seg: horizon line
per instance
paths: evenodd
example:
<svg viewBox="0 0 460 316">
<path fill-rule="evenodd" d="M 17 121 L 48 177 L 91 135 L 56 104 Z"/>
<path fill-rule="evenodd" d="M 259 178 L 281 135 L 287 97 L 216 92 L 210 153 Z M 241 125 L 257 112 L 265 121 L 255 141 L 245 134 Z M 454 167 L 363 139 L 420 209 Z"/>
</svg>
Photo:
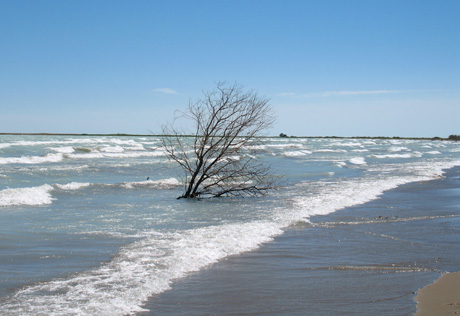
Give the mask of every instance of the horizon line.
<svg viewBox="0 0 460 316">
<path fill-rule="evenodd" d="M 119 133 L 58 133 L 38 132 L 34 133 L 28 132 L 0 132 L 0 135 L 14 135 L 37 136 L 102 136 L 114 136 L 137 137 L 152 137 L 167 136 L 165 137 L 177 136 L 177 135 L 151 134 L 141 134 Z M 356 139 L 411 139 L 435 140 L 437 139 L 442 140 L 446 139 L 447 141 L 448 137 L 429 136 L 422 136 L 418 137 L 412 136 L 406 137 L 408 136 L 335 136 L 331 135 L 325 136 L 293 136 L 295 135 L 288 136 L 272 135 L 270 136 L 260 136 L 257 138 L 333 138 Z M 196 135 L 179 135 L 179 136 L 188 137 L 192 137 Z"/>
</svg>

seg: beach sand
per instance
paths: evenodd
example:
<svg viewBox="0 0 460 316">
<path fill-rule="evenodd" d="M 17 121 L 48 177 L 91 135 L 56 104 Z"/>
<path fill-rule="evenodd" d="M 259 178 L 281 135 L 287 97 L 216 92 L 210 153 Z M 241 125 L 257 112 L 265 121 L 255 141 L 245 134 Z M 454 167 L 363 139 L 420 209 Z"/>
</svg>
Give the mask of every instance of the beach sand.
<svg viewBox="0 0 460 316">
<path fill-rule="evenodd" d="M 417 311 L 415 316 L 451 315 L 460 314 L 460 272 L 448 273 L 444 274 L 436 281 L 420 290 L 415 298 L 417 302 Z"/>
</svg>

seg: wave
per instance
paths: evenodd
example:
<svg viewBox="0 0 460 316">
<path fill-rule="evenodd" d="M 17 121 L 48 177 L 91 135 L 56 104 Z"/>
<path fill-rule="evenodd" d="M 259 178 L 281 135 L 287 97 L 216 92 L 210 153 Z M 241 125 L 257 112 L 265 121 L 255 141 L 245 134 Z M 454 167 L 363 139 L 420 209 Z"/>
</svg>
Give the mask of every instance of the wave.
<svg viewBox="0 0 460 316">
<path fill-rule="evenodd" d="M 50 193 L 54 188 L 51 185 L 45 184 L 44 185 L 36 187 L 5 189 L 0 191 L 0 206 L 17 206 L 26 205 L 35 206 L 42 205 L 51 204 L 54 199 L 52 197 Z"/>
<path fill-rule="evenodd" d="M 438 216 L 431 216 L 409 217 L 380 217 L 372 219 L 362 219 L 354 221 L 327 222 L 317 223 L 310 223 L 314 226 L 321 227 L 329 227 L 343 225 L 352 225 L 375 224 L 381 224 L 390 223 L 403 222 L 414 221 L 429 220 L 436 219 L 451 218 L 460 217 L 460 215 L 440 215 Z"/>
<path fill-rule="evenodd" d="M 301 150 L 299 151 L 291 151 L 283 152 L 282 155 L 284 155 L 286 157 L 298 157 L 305 156 L 313 153 L 310 151 L 305 150 Z"/>
<path fill-rule="evenodd" d="M 168 155 L 162 150 L 148 151 L 142 151 L 120 152 L 113 151 L 111 152 L 106 152 L 94 151 L 90 150 L 90 152 L 80 153 L 74 153 L 65 156 L 71 159 L 89 159 L 112 158 L 129 158 L 152 157 L 164 157 Z"/>
<path fill-rule="evenodd" d="M 409 151 L 411 151 L 406 147 L 398 146 L 400 147 L 398 147 L 394 146 L 396 147 L 392 147 L 388 150 L 391 152 Z"/>
<path fill-rule="evenodd" d="M 69 146 L 65 146 L 61 147 L 50 147 L 49 149 L 57 152 L 60 153 L 67 154 L 72 153 L 76 150 L 73 147 Z"/>
<path fill-rule="evenodd" d="M 344 179 L 333 182 L 329 181 L 317 184 L 320 187 L 312 188 L 309 183 L 304 183 L 297 185 L 301 191 L 304 186 L 306 192 L 310 192 L 308 196 L 301 196 L 291 199 L 292 209 L 280 213 L 275 217 L 278 222 L 284 224 L 281 226 L 287 226 L 297 222 L 310 222 L 309 218 L 316 215 L 326 215 L 347 207 L 363 204 L 378 198 L 386 191 L 396 188 L 401 185 L 413 182 L 432 180 L 441 177 L 445 170 L 460 165 L 460 161 L 452 161 L 454 162 L 437 163 L 422 166 L 415 164 L 404 166 L 416 173 L 415 174 L 403 176 L 389 176 L 384 179 L 372 177 L 348 180 Z M 400 218 L 395 220 L 399 221 L 410 220 L 419 220 L 419 218 L 412 218 L 406 219 Z M 377 222 L 389 219 L 376 219 Z M 366 223 L 360 220 L 360 224 Z"/>
<path fill-rule="evenodd" d="M 369 156 L 371 157 L 380 159 L 393 158 L 407 158 L 422 157 L 423 155 L 422 153 L 418 152 L 413 152 L 413 153 L 395 154 L 374 155 Z"/>
<path fill-rule="evenodd" d="M 358 165 L 366 165 L 366 162 L 364 157 L 357 157 L 349 159 L 349 161 L 351 164 Z"/>
<path fill-rule="evenodd" d="M 106 146 L 99 148 L 98 147 L 99 151 L 107 153 L 120 153 L 125 151 L 126 150 L 122 147 L 118 145 L 116 146 Z"/>
<path fill-rule="evenodd" d="M 344 153 L 348 152 L 346 151 L 348 150 L 340 149 L 334 149 L 336 150 L 330 149 L 319 149 L 315 151 L 318 152 L 325 152 L 323 153 L 329 152 Z"/>
<path fill-rule="evenodd" d="M 69 278 L 62 278 L 29 286 L 19 291 L 13 296 L 5 299 L 0 309 L 6 315 L 42 314 L 67 315 L 125 315 L 146 310 L 142 306 L 150 296 L 169 290 L 173 281 L 184 276 L 193 271 L 197 271 L 226 257 L 257 249 L 261 244 L 271 241 L 274 237 L 282 234 L 284 228 L 299 222 L 309 222 L 310 217 L 316 215 L 325 215 L 350 206 L 362 204 L 377 198 L 385 191 L 406 183 L 432 179 L 440 174 L 442 170 L 460 164 L 456 163 L 431 165 L 425 168 L 415 169 L 418 173 L 411 176 L 395 176 L 382 179 L 370 176 L 358 179 L 341 179 L 316 183 L 313 191 L 310 183 L 303 183 L 293 189 L 295 197 L 291 198 L 289 206 L 275 209 L 269 219 L 242 223 L 231 223 L 186 230 L 179 230 L 161 233 L 154 231 L 142 239 L 121 248 L 118 254 L 110 261 L 103 264 L 98 268 L 77 274 Z M 347 269 L 375 269 L 372 267 L 335 267 Z M 298 196 L 305 189 L 305 196 Z M 138 185 L 146 185 L 145 180 Z M 396 267 L 404 271 L 406 267 Z"/>
<path fill-rule="evenodd" d="M 99 143 L 105 141 L 101 139 L 92 139 L 86 138 L 88 139 L 70 139 L 66 140 L 46 141 L 17 141 L 9 143 L 6 143 L 0 144 L 0 148 L 5 148 L 15 146 L 23 146 L 27 147 L 31 146 L 54 145 L 70 144 L 83 143 Z"/>
<path fill-rule="evenodd" d="M 339 270 L 362 271 L 372 271 L 393 272 L 439 272 L 438 270 L 412 266 L 399 266 L 393 265 L 389 266 L 375 265 L 370 266 L 337 266 L 323 267 L 305 268 L 305 270 Z"/>
<path fill-rule="evenodd" d="M 0 164 L 30 164 L 53 163 L 61 162 L 65 159 L 89 159 L 112 158 L 129 158 L 152 157 L 165 157 L 167 154 L 163 151 L 159 150 L 153 151 L 138 151 L 126 152 L 114 148 L 116 147 L 109 148 L 105 147 L 105 152 L 98 151 L 94 152 L 90 149 L 80 148 L 75 149 L 76 152 L 70 152 L 70 148 L 62 149 L 62 152 L 49 154 L 42 156 L 33 156 L 11 157 L 0 157 Z"/>
<path fill-rule="evenodd" d="M 153 180 L 149 180 L 137 182 L 127 182 L 121 183 L 121 186 L 125 188 L 131 189 L 137 187 L 145 187 L 145 186 L 153 188 L 162 189 L 167 189 L 174 188 L 182 184 L 175 178 L 167 178 L 169 179 Z"/>
<path fill-rule="evenodd" d="M 62 190 L 76 190 L 87 187 L 92 185 L 91 183 L 87 183 L 71 182 L 72 183 L 64 184 L 55 184 L 56 187 Z"/>
<path fill-rule="evenodd" d="M 338 143 L 334 143 L 330 144 L 333 146 L 348 147 L 363 147 L 363 144 L 359 142 L 347 142 L 341 143 L 343 142 L 336 142 Z"/>
<path fill-rule="evenodd" d="M 77 190 L 98 184 L 90 183 L 72 182 L 65 184 L 56 184 L 52 185 L 46 184 L 37 187 L 13 188 L 5 189 L 0 191 L 0 207 L 11 206 L 36 206 L 50 204 L 57 199 L 52 197 L 51 192 L 56 189 L 68 191 L 73 191 Z M 181 184 L 178 179 L 172 178 L 167 179 L 153 180 L 149 180 L 138 182 L 124 182 L 120 184 L 99 184 L 104 186 L 121 187 L 128 189 L 132 189 L 136 187 L 145 187 L 159 189 L 169 189 L 177 187 Z"/>
<path fill-rule="evenodd" d="M 188 273 L 199 270 L 228 256 L 257 249 L 260 244 L 270 241 L 273 237 L 283 232 L 273 223 L 262 222 L 242 223 L 193 229 L 179 233 L 162 234 L 153 232 L 151 236 L 122 248 L 113 260 L 96 269 L 79 274 L 69 279 L 60 279 L 31 286 L 21 290 L 3 304 L 0 311 L 9 315 L 51 315 L 125 315 L 146 310 L 141 307 L 151 295 L 163 292 L 169 289 L 173 280 L 183 277 Z"/>
<path fill-rule="evenodd" d="M 44 156 L 33 156 L 11 157 L 4 157 L 0 158 L 0 164 L 30 164 L 49 163 L 53 163 L 62 161 L 64 159 L 64 155 L 61 153 L 56 153 L 54 154 L 48 154 Z"/>
</svg>

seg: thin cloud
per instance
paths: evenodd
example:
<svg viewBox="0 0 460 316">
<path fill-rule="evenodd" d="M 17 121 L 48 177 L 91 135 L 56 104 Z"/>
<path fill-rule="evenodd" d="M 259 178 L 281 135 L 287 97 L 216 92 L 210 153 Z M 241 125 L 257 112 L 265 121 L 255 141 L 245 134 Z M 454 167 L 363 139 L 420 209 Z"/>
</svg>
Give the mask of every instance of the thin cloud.
<svg viewBox="0 0 460 316">
<path fill-rule="evenodd" d="M 345 96 L 360 95 L 364 95 L 385 94 L 400 93 L 404 91 L 402 90 L 364 90 L 360 91 L 333 91 L 323 92 L 319 93 L 319 96 L 325 97 L 334 96 Z"/>
<path fill-rule="evenodd" d="M 292 92 L 285 92 L 283 93 L 279 93 L 276 95 L 281 96 L 296 96 L 296 93 Z"/>
<path fill-rule="evenodd" d="M 285 93 L 279 93 L 278 96 L 290 97 L 301 98 L 322 97 L 345 96 L 353 96 L 368 95 L 389 94 L 393 94 L 407 92 L 411 90 L 344 90 L 340 91 L 332 91 L 316 92 L 303 94 L 291 93 L 293 92 Z"/>
<path fill-rule="evenodd" d="M 156 88 L 158 89 L 154 89 L 153 92 L 158 93 L 166 94 L 171 95 L 175 95 L 179 93 L 173 89 L 169 88 Z"/>
</svg>

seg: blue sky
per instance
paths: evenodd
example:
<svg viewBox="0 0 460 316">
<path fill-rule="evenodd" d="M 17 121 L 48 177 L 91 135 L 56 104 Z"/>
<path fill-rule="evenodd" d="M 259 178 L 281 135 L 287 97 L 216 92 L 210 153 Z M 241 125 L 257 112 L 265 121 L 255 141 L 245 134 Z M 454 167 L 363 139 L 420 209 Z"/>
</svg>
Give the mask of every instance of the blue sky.
<svg viewBox="0 0 460 316">
<path fill-rule="evenodd" d="M 172 120 L 175 110 L 183 109 L 189 101 L 201 97 L 202 91 L 212 89 L 218 81 L 237 82 L 269 98 L 277 116 L 277 123 L 268 134 L 277 135 L 283 133 L 300 136 L 446 136 L 460 133 L 460 0 L 354 1 L 263 0 L 165 1 L 71 1 L 1 0 L 0 5 L 0 132 L 123 133 L 141 133 L 159 132 L 161 124 Z"/>
</svg>

